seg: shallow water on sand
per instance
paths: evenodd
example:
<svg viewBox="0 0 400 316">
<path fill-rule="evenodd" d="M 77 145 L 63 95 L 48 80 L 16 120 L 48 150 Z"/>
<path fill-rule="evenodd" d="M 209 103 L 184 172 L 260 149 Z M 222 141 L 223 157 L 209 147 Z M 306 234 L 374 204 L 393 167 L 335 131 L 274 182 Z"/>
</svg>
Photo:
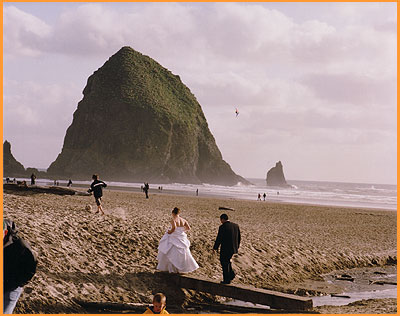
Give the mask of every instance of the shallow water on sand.
<svg viewBox="0 0 400 316">
<path fill-rule="evenodd" d="M 328 283 L 343 290 L 341 293 L 337 293 L 340 297 L 329 295 L 312 297 L 313 301 L 313 306 L 333 305 L 337 306 L 342 305 L 346 305 L 353 302 L 365 299 L 397 298 L 397 269 L 395 265 L 391 266 L 379 267 L 360 268 L 343 271 L 338 271 L 325 275 L 324 278 Z M 338 280 L 336 276 L 347 275 L 354 279 L 353 281 Z"/>
<path fill-rule="evenodd" d="M 314 307 L 326 305 L 332 305 L 337 306 L 346 305 L 356 301 L 371 299 L 395 298 L 397 298 L 397 286 L 394 286 L 393 288 L 381 290 L 377 290 L 364 292 L 342 293 L 341 295 L 349 297 L 338 297 L 326 296 L 314 297 L 312 298 Z"/>
<path fill-rule="evenodd" d="M 356 301 L 372 299 L 397 298 L 397 285 L 389 284 L 378 284 L 381 282 L 397 283 L 397 271 L 396 266 L 387 266 L 385 267 L 378 267 L 358 268 L 349 270 L 337 271 L 331 273 L 324 276 L 325 281 L 335 289 L 343 289 L 336 294 L 341 297 L 329 295 L 310 297 L 313 301 L 313 307 L 326 305 L 337 306 L 347 305 Z M 238 300 L 232 300 L 228 299 L 224 304 L 245 307 L 268 309 L 270 308 L 269 306 L 251 303 Z M 344 274 L 350 276 L 355 279 L 352 281 L 337 280 L 336 277 Z"/>
</svg>

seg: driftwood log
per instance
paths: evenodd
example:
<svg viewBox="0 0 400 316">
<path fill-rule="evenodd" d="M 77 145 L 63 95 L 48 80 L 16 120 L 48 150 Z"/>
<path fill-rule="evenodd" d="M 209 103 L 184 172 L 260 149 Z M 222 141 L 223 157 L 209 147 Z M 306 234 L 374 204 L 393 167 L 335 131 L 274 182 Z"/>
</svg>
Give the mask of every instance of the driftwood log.
<svg viewBox="0 0 400 316">
<path fill-rule="evenodd" d="M 374 284 L 383 285 L 397 285 L 397 282 L 388 281 L 384 280 L 379 280 L 371 281 L 370 279 L 369 283 L 370 285 Z"/>
<path fill-rule="evenodd" d="M 70 188 L 66 188 L 57 186 L 41 186 L 21 184 L 10 183 L 6 183 L 2 185 L 5 192 L 17 192 L 24 193 L 22 192 L 31 193 L 45 193 L 61 195 L 90 195 L 89 193 L 85 192 L 77 191 Z"/>
<path fill-rule="evenodd" d="M 354 280 L 354 278 L 349 275 L 345 274 L 341 275 L 336 275 L 335 278 L 336 280 L 340 280 L 353 282 Z"/>
<path fill-rule="evenodd" d="M 235 209 L 227 207 L 220 206 L 218 209 L 221 210 L 226 210 L 235 211 Z"/>
<path fill-rule="evenodd" d="M 331 297 L 346 298 L 351 298 L 351 297 L 347 295 L 337 294 L 331 294 Z"/>
</svg>

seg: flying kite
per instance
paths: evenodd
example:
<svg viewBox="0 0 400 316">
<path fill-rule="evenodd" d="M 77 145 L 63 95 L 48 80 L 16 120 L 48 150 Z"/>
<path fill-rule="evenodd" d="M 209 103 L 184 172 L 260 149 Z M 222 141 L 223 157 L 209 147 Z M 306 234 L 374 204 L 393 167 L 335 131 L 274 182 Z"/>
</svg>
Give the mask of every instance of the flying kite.
<svg viewBox="0 0 400 316">
<path fill-rule="evenodd" d="M 238 109 L 236 107 L 235 114 L 236 112 L 236 117 L 238 117 L 239 113 Z"/>
</svg>

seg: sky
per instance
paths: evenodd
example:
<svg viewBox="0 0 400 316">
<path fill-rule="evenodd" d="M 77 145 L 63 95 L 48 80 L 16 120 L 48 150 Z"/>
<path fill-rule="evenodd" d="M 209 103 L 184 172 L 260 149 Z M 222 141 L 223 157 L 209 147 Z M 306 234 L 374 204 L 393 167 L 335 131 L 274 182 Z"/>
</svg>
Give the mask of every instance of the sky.
<svg viewBox="0 0 400 316">
<path fill-rule="evenodd" d="M 282 162 L 286 179 L 299 180 L 396 184 L 397 180 L 397 30 L 396 3 L 372 2 L 326 3 L 144 3 L 19 3 L 3 2 L 3 87 L 3 139 L 11 143 L 12 155 L 26 167 L 47 168 L 61 152 L 66 131 L 70 125 L 88 77 L 123 46 L 128 46 L 152 58 L 179 77 L 197 98 L 224 159 L 238 175 L 248 178 L 265 178 L 267 172 L 278 161 Z"/>
</svg>

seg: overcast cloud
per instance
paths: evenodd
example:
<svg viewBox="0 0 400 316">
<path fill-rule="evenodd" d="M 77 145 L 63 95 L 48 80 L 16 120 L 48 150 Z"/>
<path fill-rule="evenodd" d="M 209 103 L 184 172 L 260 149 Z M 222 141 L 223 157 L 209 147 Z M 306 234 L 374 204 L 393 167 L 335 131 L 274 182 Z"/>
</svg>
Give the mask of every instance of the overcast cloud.
<svg viewBox="0 0 400 316">
<path fill-rule="evenodd" d="M 129 46 L 154 59 L 180 77 L 195 95 L 202 107 L 223 157 L 237 173 L 245 177 L 265 178 L 266 173 L 279 159 L 283 162 L 286 179 L 382 183 L 395 183 L 397 170 L 397 121 L 396 80 L 397 32 L 396 3 L 4 3 L 4 138 L 11 142 L 13 155 L 26 167 L 47 168 L 61 151 L 66 130 L 70 124 L 88 77 L 123 46 Z M 236 106 L 241 114 L 236 118 L 234 113 Z"/>
</svg>

